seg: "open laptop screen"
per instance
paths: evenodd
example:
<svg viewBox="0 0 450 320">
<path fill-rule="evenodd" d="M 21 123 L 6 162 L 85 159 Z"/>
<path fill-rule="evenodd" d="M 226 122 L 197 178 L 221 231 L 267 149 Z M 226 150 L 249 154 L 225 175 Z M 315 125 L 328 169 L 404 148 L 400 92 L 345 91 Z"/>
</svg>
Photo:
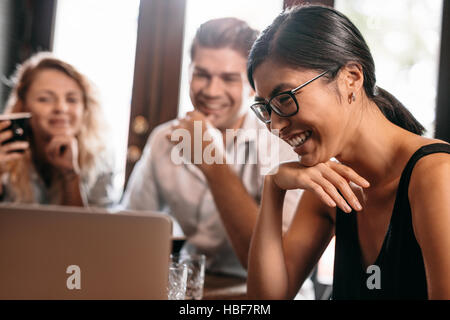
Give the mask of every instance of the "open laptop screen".
<svg viewBox="0 0 450 320">
<path fill-rule="evenodd" d="M 124 211 L 113 213 L 105 210 L 55 206 L 0 205 L 0 299 L 167 299 L 166 289 L 171 241 L 172 226 L 170 219 L 161 214 Z"/>
</svg>

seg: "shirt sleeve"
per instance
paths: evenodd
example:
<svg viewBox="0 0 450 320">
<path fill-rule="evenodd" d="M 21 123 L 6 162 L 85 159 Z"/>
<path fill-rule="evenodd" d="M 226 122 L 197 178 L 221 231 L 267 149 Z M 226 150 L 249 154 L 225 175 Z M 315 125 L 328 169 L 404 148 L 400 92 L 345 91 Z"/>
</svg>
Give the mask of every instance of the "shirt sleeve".
<svg viewBox="0 0 450 320">
<path fill-rule="evenodd" d="M 94 185 L 90 190 L 88 194 L 88 202 L 89 206 L 92 206 L 108 208 L 115 206 L 118 202 L 120 198 L 120 190 L 116 187 L 114 182 L 116 174 L 113 172 L 109 172 L 105 173 L 102 173 L 97 179 Z"/>
<path fill-rule="evenodd" d="M 89 206 L 108 208 L 113 207 L 118 204 L 122 193 L 122 186 L 119 172 L 118 171 L 115 166 L 114 156 L 112 152 L 105 154 L 104 168 L 98 176 L 93 184 L 85 193 L 87 196 L 87 201 Z"/>
<path fill-rule="evenodd" d="M 157 144 L 158 136 L 160 136 L 157 129 L 155 128 L 154 132 L 150 135 L 140 160 L 136 164 L 129 179 L 127 187 L 121 202 L 122 208 L 134 210 L 159 210 L 161 206 L 159 199 L 159 194 L 156 180 L 154 172 L 154 162 L 153 149 Z"/>
</svg>

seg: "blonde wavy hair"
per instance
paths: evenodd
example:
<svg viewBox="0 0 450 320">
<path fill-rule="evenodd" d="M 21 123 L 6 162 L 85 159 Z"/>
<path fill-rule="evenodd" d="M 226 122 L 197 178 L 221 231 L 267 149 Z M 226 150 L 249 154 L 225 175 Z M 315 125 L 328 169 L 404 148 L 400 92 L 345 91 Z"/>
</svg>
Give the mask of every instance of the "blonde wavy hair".
<svg viewBox="0 0 450 320">
<path fill-rule="evenodd" d="M 81 176 L 88 186 L 92 186 L 95 181 L 98 174 L 102 169 L 102 160 L 99 156 L 106 148 L 106 134 L 107 128 L 99 102 L 96 90 L 92 83 L 72 65 L 57 58 L 49 52 L 41 52 L 32 56 L 18 67 L 12 79 L 14 84 L 6 104 L 5 113 L 9 113 L 28 112 L 25 101 L 28 90 L 39 72 L 50 69 L 60 71 L 75 81 L 82 88 L 84 109 L 81 129 L 77 136 L 79 155 L 79 163 L 81 171 Z M 19 202 L 28 203 L 33 202 L 34 196 L 31 183 L 31 168 L 33 161 L 30 150 L 27 150 L 24 156 L 21 160 L 10 163 L 7 169 L 9 183 L 14 193 L 15 198 L 15 202 Z M 51 189 L 57 191 L 61 181 L 61 177 L 56 177 Z"/>
</svg>

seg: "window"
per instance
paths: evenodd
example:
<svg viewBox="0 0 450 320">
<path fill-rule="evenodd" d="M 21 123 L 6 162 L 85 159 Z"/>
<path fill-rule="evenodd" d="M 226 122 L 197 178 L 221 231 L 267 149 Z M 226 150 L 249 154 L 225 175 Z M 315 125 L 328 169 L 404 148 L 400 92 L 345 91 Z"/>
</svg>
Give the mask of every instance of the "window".
<svg viewBox="0 0 450 320">
<path fill-rule="evenodd" d="M 200 0 L 187 0 L 186 8 L 185 31 L 183 49 L 182 74 L 180 83 L 179 116 L 183 116 L 188 111 L 193 109 L 189 96 L 189 90 L 188 67 L 190 63 L 190 56 L 189 52 L 191 43 L 195 35 L 197 29 L 202 23 L 214 18 L 227 17 L 235 17 L 244 20 L 252 27 L 261 31 L 272 22 L 275 17 L 282 11 L 283 5 L 283 0 L 232 0 L 222 1 Z"/>
<path fill-rule="evenodd" d="M 439 57 L 440 39 L 443 1 L 401 0 L 392 1 L 388 0 L 375 1 L 371 0 L 335 0 L 335 8 L 348 16 L 361 32 L 369 46 L 375 61 L 377 84 L 397 97 L 427 129 L 426 137 L 434 137 Z"/>
<path fill-rule="evenodd" d="M 106 119 L 112 130 L 112 135 L 110 142 L 116 153 L 116 164 L 120 181 L 116 181 L 117 185 L 123 186 L 124 179 L 128 130 L 136 46 L 137 28 L 139 9 L 139 0 L 129 0 L 125 1 L 117 0 L 79 0 L 75 1 L 58 1 L 53 50 L 58 57 L 74 65 L 92 81 L 98 88 Z"/>
</svg>

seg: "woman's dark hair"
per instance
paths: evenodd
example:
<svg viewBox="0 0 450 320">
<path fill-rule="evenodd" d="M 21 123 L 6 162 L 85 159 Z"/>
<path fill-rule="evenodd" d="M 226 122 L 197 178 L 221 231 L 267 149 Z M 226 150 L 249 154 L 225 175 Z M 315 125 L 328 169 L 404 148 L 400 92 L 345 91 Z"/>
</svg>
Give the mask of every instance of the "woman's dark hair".
<svg viewBox="0 0 450 320">
<path fill-rule="evenodd" d="M 364 77 L 364 90 L 369 99 L 373 100 L 389 121 L 411 132 L 422 135 L 425 129 L 403 105 L 392 95 L 385 90 L 376 86 L 375 67 L 371 53 L 361 33 L 348 18 L 339 12 L 329 7 L 309 5 L 290 8 L 281 13 L 261 34 L 255 42 L 250 52 L 247 67 L 247 73 L 250 84 L 254 87 L 253 72 L 261 63 L 269 58 L 282 64 L 290 67 L 316 70 L 320 72 L 331 70 L 329 74 L 330 80 L 334 79 L 338 73 L 340 68 L 351 62 L 355 62 L 361 65 Z"/>
</svg>

